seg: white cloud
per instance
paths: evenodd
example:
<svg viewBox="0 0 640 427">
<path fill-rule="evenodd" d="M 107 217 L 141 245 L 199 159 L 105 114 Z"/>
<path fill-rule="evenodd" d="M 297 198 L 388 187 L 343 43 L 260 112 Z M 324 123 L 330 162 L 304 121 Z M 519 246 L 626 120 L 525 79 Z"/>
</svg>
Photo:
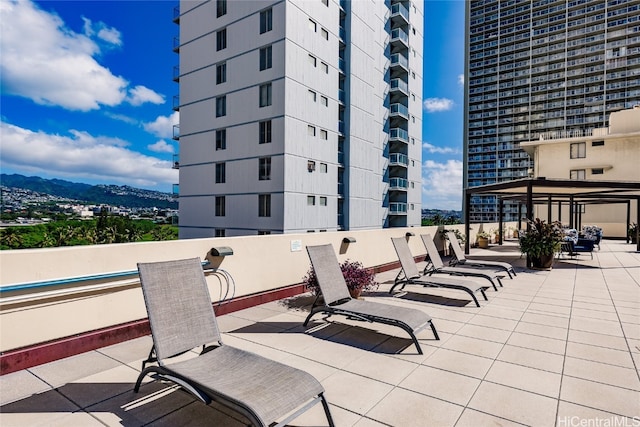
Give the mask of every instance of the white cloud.
<svg viewBox="0 0 640 427">
<path fill-rule="evenodd" d="M 463 162 L 456 160 L 448 160 L 444 163 L 440 163 L 430 160 L 423 161 L 422 174 L 422 193 L 423 195 L 422 208 L 461 210 L 462 192 Z"/>
<path fill-rule="evenodd" d="M 68 178 L 99 180 L 110 183 L 118 183 L 143 187 L 154 187 L 178 182 L 178 171 L 171 168 L 171 162 L 126 149 L 129 143 L 120 139 L 101 136 L 93 136 L 84 131 L 72 130 L 69 135 L 56 135 L 22 128 L 2 121 L 0 125 L 2 143 L 0 147 L 0 156 L 5 167 L 26 173 L 34 173 L 53 174 Z"/>
<path fill-rule="evenodd" d="M 110 112 L 104 112 L 105 116 L 109 117 L 115 120 L 121 121 L 130 124 L 135 125 L 139 123 L 137 119 L 127 116 L 123 114 L 118 114 Z"/>
<path fill-rule="evenodd" d="M 460 86 L 464 86 L 465 80 L 465 76 L 464 74 L 460 74 L 459 76 L 458 74 L 458 83 Z"/>
<path fill-rule="evenodd" d="M 448 154 L 459 154 L 460 152 L 459 150 L 449 147 L 438 147 L 425 141 L 422 145 L 423 149 L 427 150 L 429 153 Z"/>
<path fill-rule="evenodd" d="M 430 113 L 435 112 L 448 111 L 453 107 L 454 103 L 452 100 L 445 98 L 428 98 L 424 100 L 423 105 L 425 110 Z"/>
<path fill-rule="evenodd" d="M 179 123 L 179 112 L 175 112 L 170 116 L 159 116 L 152 122 L 147 123 L 143 124 L 144 129 L 148 132 L 158 137 L 163 138 L 173 138 L 173 126 Z"/>
<path fill-rule="evenodd" d="M 101 22 L 94 23 L 84 17 L 83 34 L 70 30 L 58 15 L 42 10 L 30 0 L 0 0 L 0 14 L 2 18 L 2 36 L 0 40 L 0 69 L 3 93 L 24 97 L 42 105 L 58 106 L 71 110 L 87 111 L 98 109 L 102 106 L 116 106 L 126 100 L 129 83 L 124 77 L 115 75 L 95 59 L 101 55 L 101 48 L 110 49 L 122 45 L 121 33 Z M 158 103 L 159 95 L 143 86 L 136 86 L 131 92 L 130 98 L 138 105 L 144 102 Z"/>
<path fill-rule="evenodd" d="M 148 145 L 147 148 L 152 151 L 160 153 L 174 153 L 174 146 L 168 143 L 164 140 L 160 140 L 156 142 L 156 143 Z"/>
<path fill-rule="evenodd" d="M 138 85 L 133 88 L 129 90 L 129 95 L 126 100 L 132 105 L 135 106 L 143 105 L 141 104 L 148 102 L 155 104 L 163 104 L 165 101 L 164 96 L 161 95 L 150 89 L 142 85 Z"/>
</svg>

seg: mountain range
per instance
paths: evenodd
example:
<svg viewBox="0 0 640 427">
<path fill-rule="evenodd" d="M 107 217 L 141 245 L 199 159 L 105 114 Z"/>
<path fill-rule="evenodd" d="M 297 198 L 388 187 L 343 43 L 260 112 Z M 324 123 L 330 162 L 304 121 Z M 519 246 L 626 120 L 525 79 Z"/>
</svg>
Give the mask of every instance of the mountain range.
<svg viewBox="0 0 640 427">
<path fill-rule="evenodd" d="M 177 209 L 178 204 L 173 195 L 170 193 L 141 189 L 128 186 L 106 185 L 93 185 L 73 182 L 57 179 L 46 179 L 35 176 L 29 177 L 17 174 L 0 174 L 0 183 L 3 187 L 23 189 L 67 199 L 75 200 L 88 204 L 120 206 L 135 208 L 150 208 L 155 207 L 163 209 Z"/>
</svg>

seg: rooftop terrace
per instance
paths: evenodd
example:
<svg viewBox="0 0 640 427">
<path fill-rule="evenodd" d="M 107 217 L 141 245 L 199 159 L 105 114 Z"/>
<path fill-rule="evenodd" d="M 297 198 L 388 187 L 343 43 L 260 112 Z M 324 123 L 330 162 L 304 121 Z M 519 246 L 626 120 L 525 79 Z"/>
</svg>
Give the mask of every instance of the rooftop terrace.
<svg viewBox="0 0 640 427">
<path fill-rule="evenodd" d="M 322 382 L 337 426 L 449 426 L 522 425 L 553 426 L 638 425 L 640 411 L 640 256 L 633 245 L 605 239 L 594 256 L 556 262 L 551 271 L 527 270 L 514 243 L 488 250 L 472 249 L 470 258 L 479 255 L 513 263 L 519 276 L 512 280 L 504 279 L 504 288 L 488 291 L 489 301 L 481 301 L 480 309 L 453 290 L 413 288 L 398 298 L 386 294 L 398 270 L 379 273 L 380 288 L 364 298 L 423 310 L 432 316 L 442 340 L 435 341 L 429 328 L 418 336 L 425 354 L 420 355 L 401 329 L 331 317 L 325 321 L 319 316 L 305 329 L 302 324 L 314 297 L 304 294 L 275 301 L 217 317 L 226 344 L 242 348 L 308 371 Z M 110 426 L 243 425 L 240 416 L 222 408 L 210 409 L 180 390 L 155 382 L 147 382 L 137 395 L 131 390 L 152 344 L 147 336 L 2 376 L 0 380 L 0 422 L 1 426 L 54 425 Z M 292 422 L 297 426 L 327 425 L 320 404 Z"/>
</svg>

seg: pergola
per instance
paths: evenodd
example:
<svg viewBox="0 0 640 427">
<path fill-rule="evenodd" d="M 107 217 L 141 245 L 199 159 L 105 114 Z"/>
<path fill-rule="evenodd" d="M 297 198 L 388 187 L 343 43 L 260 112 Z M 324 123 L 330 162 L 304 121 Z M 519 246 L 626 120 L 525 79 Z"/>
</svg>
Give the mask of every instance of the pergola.
<svg viewBox="0 0 640 427">
<path fill-rule="evenodd" d="M 522 206 L 526 208 L 526 219 L 533 220 L 533 205 L 548 205 L 548 220 L 551 220 L 551 212 L 554 202 L 560 207 L 563 203 L 569 206 L 569 225 L 577 228 L 581 222 L 581 211 L 578 206 L 589 204 L 627 204 L 627 225 L 631 222 L 630 213 L 631 202 L 635 199 L 637 210 L 636 224 L 640 224 L 640 182 L 634 181 L 598 181 L 549 179 L 541 178 L 527 178 L 465 189 L 464 204 L 465 235 L 470 236 L 470 211 L 471 199 L 473 195 L 496 196 L 499 202 L 499 234 L 503 233 L 503 206 L 505 200 L 518 201 L 518 208 L 519 228 L 522 228 L 520 222 L 522 218 Z M 469 239 L 465 241 L 465 253 L 469 254 Z M 636 235 L 637 248 L 640 252 L 640 240 Z"/>
</svg>

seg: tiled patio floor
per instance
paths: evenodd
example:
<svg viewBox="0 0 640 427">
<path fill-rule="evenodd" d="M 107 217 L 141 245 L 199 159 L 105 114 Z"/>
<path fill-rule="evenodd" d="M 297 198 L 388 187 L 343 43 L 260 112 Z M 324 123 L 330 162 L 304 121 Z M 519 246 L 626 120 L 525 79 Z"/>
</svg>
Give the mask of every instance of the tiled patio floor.
<svg viewBox="0 0 640 427">
<path fill-rule="evenodd" d="M 418 355 L 410 340 L 400 329 L 337 318 L 325 322 L 320 315 L 307 330 L 302 325 L 312 299 L 306 295 L 270 303 L 218 318 L 226 344 L 243 348 L 310 372 L 323 384 L 337 426 L 485 426 L 500 425 L 571 426 L 640 425 L 640 257 L 633 246 L 617 241 L 604 241 L 592 260 L 585 254 L 577 261 L 558 261 L 551 272 L 527 270 L 514 245 L 492 250 L 472 250 L 472 254 L 513 262 L 519 275 L 514 280 L 504 279 L 504 289 L 488 291 L 489 301 L 478 308 L 460 292 L 412 287 L 403 297 L 391 297 L 386 293 L 397 271 L 379 274 L 380 289 L 364 298 L 423 310 L 431 315 L 442 339 L 436 342 L 429 328 L 419 335 L 425 355 Z M 152 339 L 146 337 L 0 377 L 1 426 L 178 426 L 242 426 L 241 416 L 207 407 L 181 391 L 156 382 L 147 382 L 138 394 L 131 392 L 142 363 L 150 348 Z M 317 405 L 292 423 L 297 426 L 326 426 L 321 406 Z"/>
</svg>

